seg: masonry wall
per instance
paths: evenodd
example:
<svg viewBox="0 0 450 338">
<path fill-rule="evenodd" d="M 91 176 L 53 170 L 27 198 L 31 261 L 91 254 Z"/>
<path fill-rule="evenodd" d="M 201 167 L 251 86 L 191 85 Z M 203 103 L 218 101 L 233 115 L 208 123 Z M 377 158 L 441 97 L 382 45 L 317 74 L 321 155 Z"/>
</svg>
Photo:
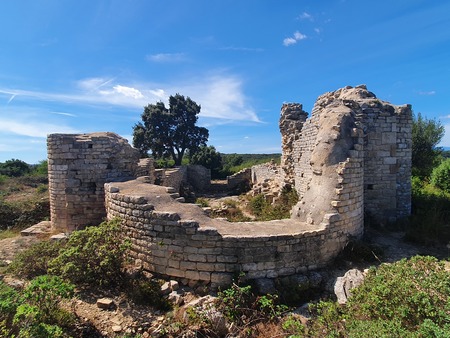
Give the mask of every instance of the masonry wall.
<svg viewBox="0 0 450 338">
<path fill-rule="evenodd" d="M 135 175 L 136 177 L 147 176 L 149 177 L 149 179 L 152 183 L 155 182 L 155 172 L 154 159 L 152 158 L 144 158 L 139 160 L 136 171 Z"/>
<path fill-rule="evenodd" d="M 48 166 L 50 201 L 51 217 L 52 226 L 60 231 L 69 232 L 90 225 L 100 224 L 106 215 L 104 204 L 104 183 L 108 182 L 133 178 L 134 176 L 139 156 L 138 151 L 132 148 L 126 140 L 113 133 L 95 133 L 91 134 L 50 134 L 47 139 L 48 155 Z"/>
<path fill-rule="evenodd" d="M 165 206 L 170 203 L 163 200 L 168 196 L 163 187 L 142 184 L 138 182 L 106 183 L 106 203 L 108 218 L 120 217 L 128 238 L 132 241 L 131 256 L 146 270 L 177 278 L 184 282 L 193 281 L 206 284 L 211 283 L 213 287 L 230 283 L 237 272 L 243 272 L 247 278 L 273 278 L 301 273 L 327 265 L 342 249 L 348 239 L 347 233 L 341 227 L 342 222 L 338 214 L 325 215 L 323 223 L 314 227 L 304 227 L 295 220 L 287 220 L 264 222 L 263 226 L 272 226 L 272 234 L 262 234 L 256 231 L 250 235 L 238 232 L 249 223 L 231 223 L 198 217 L 201 221 L 182 218 L 177 210 L 191 208 L 193 213 L 198 212 L 199 206 L 180 204 L 172 206 L 173 212 L 161 211 L 153 202 L 161 203 Z M 298 228 L 288 234 L 279 232 L 280 227 L 289 223 Z M 224 229 L 235 226 L 236 234 L 232 235 Z M 251 224 L 256 230 L 261 225 L 255 222 Z M 129 192 L 139 191 L 138 195 Z M 158 202 L 153 199 L 158 196 Z M 130 185 L 137 185 L 130 189 Z"/>
<path fill-rule="evenodd" d="M 396 106 L 378 99 L 363 85 L 355 87 L 347 87 L 320 96 L 314 106 L 311 117 L 298 125 L 301 129 L 296 132 L 294 140 L 286 145 L 286 151 L 294 163 L 287 163 L 284 171 L 288 174 L 293 171 L 295 186 L 301 200 L 293 211 L 293 217 L 299 217 L 302 221 L 319 222 L 321 215 L 317 211 L 322 210 L 321 214 L 331 212 L 327 200 L 330 196 L 332 210 L 336 210 L 336 205 L 347 204 L 352 213 L 361 213 L 350 218 L 363 225 L 363 214 L 370 215 L 379 222 L 390 222 L 409 215 L 411 211 L 411 145 L 412 115 L 410 105 Z M 341 189 L 333 189 L 335 172 L 340 170 L 335 164 L 346 162 L 346 159 L 351 159 L 353 167 L 343 169 L 352 171 L 355 176 L 341 197 Z M 287 105 L 283 104 L 280 128 L 287 124 L 281 121 L 286 120 L 283 115 Z M 284 134 L 293 134 L 291 129 L 280 129 L 284 138 Z M 347 216 L 347 208 L 337 208 L 339 213 Z M 356 204 L 358 210 L 352 210 Z"/>
<path fill-rule="evenodd" d="M 229 176 L 227 176 L 227 188 L 228 190 L 232 190 L 239 187 L 240 186 L 244 185 L 248 185 L 251 181 L 251 170 L 250 168 L 246 168 L 233 175 Z"/>
<path fill-rule="evenodd" d="M 408 216 L 411 212 L 411 166 L 412 144 L 412 114 L 411 107 L 407 105 L 398 107 L 387 104 L 379 100 L 372 99 L 361 105 L 364 112 L 362 119 L 365 126 L 364 147 L 365 152 L 364 163 L 365 208 L 367 213 L 378 220 L 387 222 Z"/>
<path fill-rule="evenodd" d="M 304 111 L 302 105 L 298 103 L 286 103 L 282 105 L 281 112 L 281 116 L 279 122 L 279 128 L 281 132 L 281 144 L 282 148 L 281 167 L 284 171 L 284 179 L 289 185 L 294 185 L 295 179 L 295 166 L 299 158 L 299 154 L 293 151 L 295 148 L 293 144 L 298 141 L 303 128 L 303 126 L 308 116 L 307 112 Z"/>
<path fill-rule="evenodd" d="M 206 168 L 201 165 L 187 165 L 187 180 L 189 184 L 193 186 L 194 190 L 198 192 L 204 192 L 209 190 L 211 182 L 211 170 Z"/>
</svg>

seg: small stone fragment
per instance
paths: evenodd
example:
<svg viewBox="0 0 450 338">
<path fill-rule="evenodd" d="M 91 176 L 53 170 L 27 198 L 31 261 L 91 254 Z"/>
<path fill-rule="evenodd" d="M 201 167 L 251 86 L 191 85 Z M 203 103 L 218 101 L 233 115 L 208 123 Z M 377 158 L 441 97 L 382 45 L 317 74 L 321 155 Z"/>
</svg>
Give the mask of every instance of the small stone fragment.
<svg viewBox="0 0 450 338">
<path fill-rule="evenodd" d="M 114 301 L 112 299 L 108 298 L 100 298 L 102 299 L 98 299 L 96 303 L 97 307 L 101 309 L 109 309 L 113 307 L 114 303 Z"/>
<path fill-rule="evenodd" d="M 167 295 L 172 291 L 171 289 L 170 282 L 165 282 L 161 287 L 161 292 L 163 295 Z"/>
<path fill-rule="evenodd" d="M 116 325 L 112 326 L 112 331 L 116 333 L 120 332 L 122 331 L 122 327 L 119 325 Z"/>
<path fill-rule="evenodd" d="M 169 282 L 170 288 L 172 291 L 177 291 L 179 289 L 179 285 L 178 281 L 174 280 L 170 280 Z"/>
</svg>

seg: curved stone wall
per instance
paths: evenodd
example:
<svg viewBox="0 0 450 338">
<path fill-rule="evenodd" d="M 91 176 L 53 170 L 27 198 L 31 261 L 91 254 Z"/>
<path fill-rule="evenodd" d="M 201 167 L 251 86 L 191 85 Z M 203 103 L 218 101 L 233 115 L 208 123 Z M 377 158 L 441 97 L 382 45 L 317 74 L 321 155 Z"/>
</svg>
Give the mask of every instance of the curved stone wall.
<svg viewBox="0 0 450 338">
<path fill-rule="evenodd" d="M 347 230 L 353 231 L 352 235 L 358 235 L 361 229 L 347 229 L 339 214 L 327 214 L 320 225 L 311 225 L 291 219 L 267 222 L 252 222 L 232 223 L 219 219 L 212 219 L 206 216 L 201 208 L 195 205 L 180 203 L 171 198 L 172 189 L 145 183 L 143 178 L 132 181 L 105 184 L 107 219 L 120 217 L 128 238 L 132 241 L 131 256 L 145 269 L 159 274 L 177 278 L 185 282 L 195 281 L 216 286 L 229 284 L 236 273 L 243 272 L 247 278 L 273 278 L 301 273 L 324 266 L 336 257 L 348 240 L 349 234 Z"/>
</svg>

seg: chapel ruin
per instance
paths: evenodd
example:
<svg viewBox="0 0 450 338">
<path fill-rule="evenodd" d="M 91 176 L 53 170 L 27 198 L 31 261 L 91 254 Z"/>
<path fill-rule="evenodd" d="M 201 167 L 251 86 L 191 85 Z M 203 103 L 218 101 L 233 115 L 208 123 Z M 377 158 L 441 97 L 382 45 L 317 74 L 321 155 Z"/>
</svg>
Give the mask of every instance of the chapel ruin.
<svg viewBox="0 0 450 338">
<path fill-rule="evenodd" d="M 197 282 L 216 286 L 229 284 L 235 272 L 244 272 L 247 278 L 273 278 L 301 273 L 324 266 L 332 261 L 350 240 L 363 234 L 365 216 L 383 223 L 390 222 L 409 215 L 411 206 L 411 147 L 412 113 L 410 105 L 396 106 L 379 99 L 364 86 L 344 88 L 324 94 L 317 99 L 310 118 L 300 104 L 286 104 L 282 106 L 279 126 L 282 138 L 282 160 L 280 166 L 273 164 L 256 166 L 236 180 L 248 179 L 254 187 L 277 187 L 271 193 L 272 198 L 285 184 L 295 188 L 300 200 L 293 209 L 290 219 L 262 222 L 248 222 L 230 223 L 225 220 L 209 218 L 199 206 L 185 202 L 179 193 L 183 184 L 189 183 L 196 191 L 207 191 L 210 180 L 209 171 L 200 166 L 190 166 L 167 170 L 155 170 L 151 159 L 139 160 L 138 151 L 130 146 L 126 140 L 113 133 L 73 134 L 53 134 L 48 136 L 49 183 L 52 227 L 67 232 L 99 223 L 104 219 L 121 218 L 123 228 L 132 242 L 131 254 L 137 264 L 145 270 L 185 281 Z"/>
</svg>

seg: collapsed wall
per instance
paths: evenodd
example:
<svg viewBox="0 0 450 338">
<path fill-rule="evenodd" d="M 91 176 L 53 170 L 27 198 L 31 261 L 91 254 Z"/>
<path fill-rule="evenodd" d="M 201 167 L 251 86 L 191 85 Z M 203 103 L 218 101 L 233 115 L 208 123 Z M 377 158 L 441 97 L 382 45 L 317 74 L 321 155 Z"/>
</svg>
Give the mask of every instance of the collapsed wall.
<svg viewBox="0 0 450 338">
<path fill-rule="evenodd" d="M 48 167 L 51 220 L 53 228 L 66 232 L 71 232 L 89 225 L 97 225 L 102 222 L 106 214 L 104 202 L 104 183 L 134 178 L 139 158 L 139 152 L 128 144 L 127 140 L 120 137 L 116 134 L 108 132 L 87 134 L 50 134 L 47 139 L 48 157 Z"/>
<path fill-rule="evenodd" d="M 290 160 L 282 162 L 288 179 L 295 182 L 295 187 L 299 195 L 299 201 L 294 209 L 292 217 L 314 224 L 320 222 L 324 214 L 336 211 L 355 227 L 360 223 L 362 227 L 364 213 L 369 214 L 380 222 L 389 222 L 409 215 L 411 202 L 411 147 L 412 113 L 410 105 L 396 106 L 378 99 L 363 85 L 355 87 L 346 87 L 333 92 L 323 94 L 316 101 L 310 118 L 305 121 L 297 122 L 300 128 L 293 133 L 292 128 L 283 128 L 286 123 L 279 122 L 283 140 L 289 135 L 291 141 L 283 146 L 283 157 Z M 285 111 L 291 116 L 290 104 L 283 105 L 281 121 L 286 120 Z M 296 111 L 302 109 L 295 105 Z"/>
<path fill-rule="evenodd" d="M 197 205 L 179 203 L 177 191 L 186 179 L 200 188 L 208 189 L 210 173 L 199 167 L 179 168 L 164 171 L 154 170 L 152 161 L 141 161 L 138 165 L 138 151 L 132 148 L 127 141 L 112 133 L 101 133 L 74 135 L 54 134 L 48 136 L 49 180 L 52 225 L 64 231 L 71 231 L 87 225 L 100 223 L 105 216 L 109 219 L 120 216 L 125 232 L 132 242 L 131 255 L 145 270 L 184 280 L 219 285 L 228 284 L 235 273 L 242 272 L 249 278 L 272 278 L 300 273 L 323 266 L 331 262 L 344 247 L 351 237 L 361 237 L 364 226 L 364 214 L 370 214 L 380 221 L 390 221 L 410 214 L 411 135 L 412 123 L 411 106 L 398 107 L 378 99 L 362 85 L 354 88 L 346 87 L 319 97 L 309 119 L 299 104 L 283 104 L 280 126 L 283 143 L 282 166 L 271 164 L 257 167 L 235 177 L 235 182 L 250 180 L 261 185 L 262 193 L 274 180 L 276 188 L 288 185 L 296 189 L 299 199 L 290 219 L 267 222 L 250 222 L 232 223 L 207 217 Z M 135 174 L 146 174 L 144 178 L 133 180 Z M 167 188 L 150 183 L 172 186 Z"/>
</svg>

